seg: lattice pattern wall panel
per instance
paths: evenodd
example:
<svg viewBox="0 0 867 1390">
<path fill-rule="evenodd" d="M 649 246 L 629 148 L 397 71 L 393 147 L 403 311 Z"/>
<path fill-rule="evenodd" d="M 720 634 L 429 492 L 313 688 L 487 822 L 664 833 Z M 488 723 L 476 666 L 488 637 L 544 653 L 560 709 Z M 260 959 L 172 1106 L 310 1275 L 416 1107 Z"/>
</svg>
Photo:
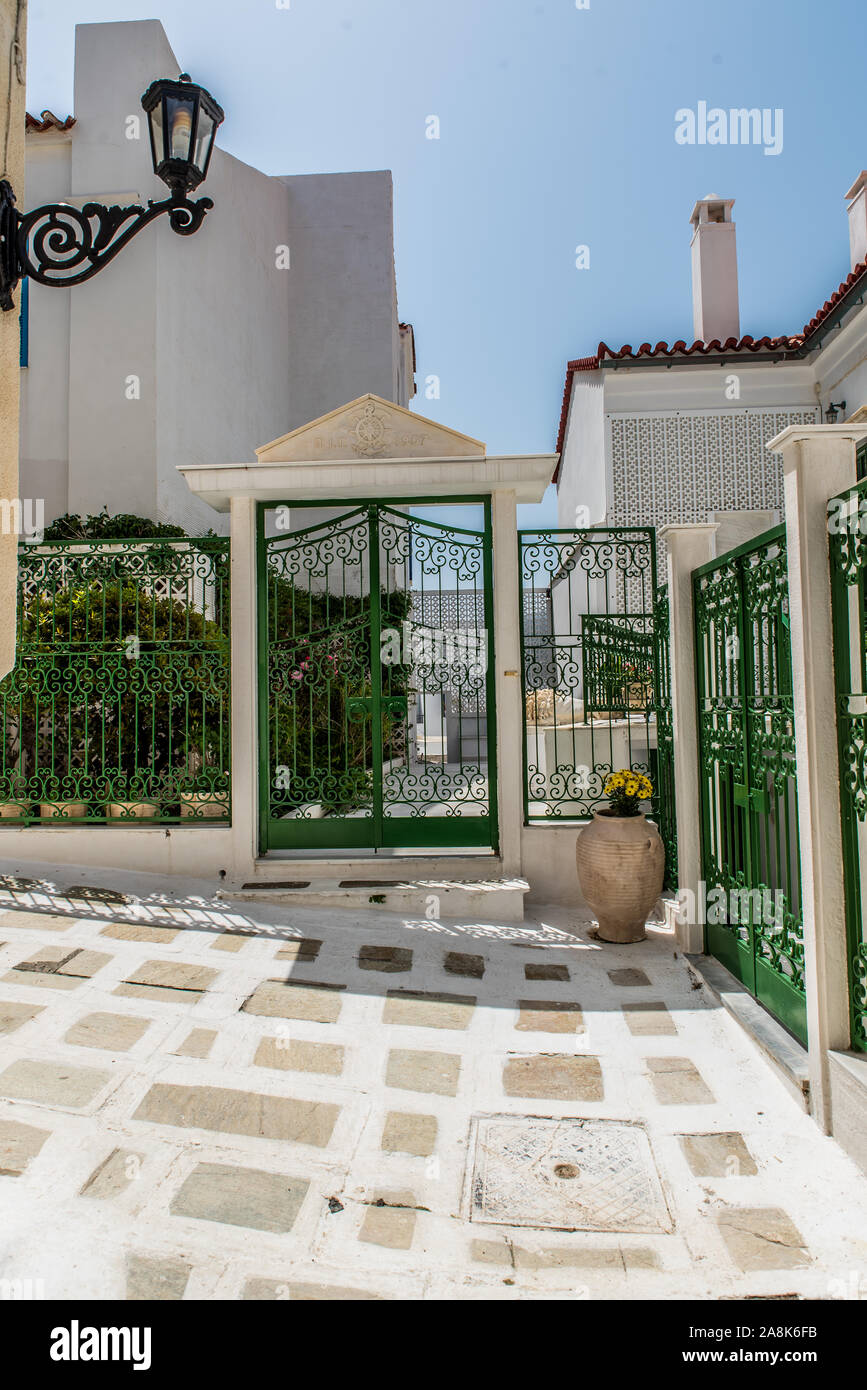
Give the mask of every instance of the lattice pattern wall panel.
<svg viewBox="0 0 867 1390">
<path fill-rule="evenodd" d="M 612 503 L 608 516 L 609 525 L 624 526 L 704 522 L 711 511 L 750 509 L 783 511 L 782 460 L 767 453 L 766 443 L 789 425 L 821 423 L 819 407 L 805 410 L 750 410 L 613 415 L 609 416 L 613 483 Z"/>
</svg>

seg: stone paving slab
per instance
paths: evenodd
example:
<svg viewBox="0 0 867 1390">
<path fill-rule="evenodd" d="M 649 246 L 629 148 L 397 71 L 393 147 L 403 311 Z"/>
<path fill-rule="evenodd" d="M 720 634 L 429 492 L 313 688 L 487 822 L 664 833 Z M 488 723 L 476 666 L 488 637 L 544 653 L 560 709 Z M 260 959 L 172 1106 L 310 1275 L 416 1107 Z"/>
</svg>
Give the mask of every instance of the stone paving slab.
<svg viewBox="0 0 867 1390">
<path fill-rule="evenodd" d="M 384 973 L 406 973 L 412 969 L 413 953 L 411 949 L 374 945 L 362 945 L 357 958 L 359 969 Z"/>
<path fill-rule="evenodd" d="M 248 1280 L 244 1287 L 242 1297 L 246 1300 L 336 1301 L 381 1301 L 382 1295 L 351 1287 L 256 1278 Z"/>
<path fill-rule="evenodd" d="M 551 1247 L 538 1251 L 528 1250 L 514 1244 L 489 1240 L 472 1240 L 471 1251 L 473 1261 L 498 1267 L 526 1270 L 552 1269 L 605 1270 L 623 1274 L 631 1269 L 647 1271 L 660 1269 L 661 1263 L 658 1251 L 643 1247 Z"/>
<path fill-rule="evenodd" d="M 46 1105 L 77 1109 L 87 1106 L 110 1079 L 109 1072 L 90 1067 L 60 1064 L 28 1059 L 21 1059 L 10 1064 L 0 1075 L 0 1096 L 12 1099 L 37 1102 Z"/>
<path fill-rule="evenodd" d="M 64 1041 L 72 1045 L 115 1051 L 125 1051 L 132 1047 L 144 1034 L 150 1026 L 149 1020 L 111 1013 L 93 1013 L 82 1018 L 69 1029 L 64 1036 Z"/>
<path fill-rule="evenodd" d="M 577 1002 L 565 1000 L 551 1001 L 520 1000 L 518 1004 L 519 1014 L 515 1027 L 520 1031 L 556 1033 L 575 1033 L 584 1031 L 584 1022 L 581 1007 Z"/>
<path fill-rule="evenodd" d="M 40 1151 L 51 1132 L 11 1120 L 0 1119 L 0 1176 L 20 1176 L 25 1170 L 29 1163 Z"/>
<path fill-rule="evenodd" d="M 291 1230 L 298 1215 L 309 1185 L 304 1179 L 261 1170 L 214 1163 L 198 1163 L 171 1201 L 171 1211 L 174 1215 L 283 1234 Z"/>
<path fill-rule="evenodd" d="M 743 1271 L 788 1269 L 797 1268 L 808 1264 L 810 1259 L 803 1238 L 787 1213 L 779 1207 L 755 1208 L 743 1207 L 724 1209 L 717 1214 L 718 1227 L 732 1259 Z"/>
<path fill-rule="evenodd" d="M 209 1055 L 217 1034 L 216 1030 L 201 1028 L 193 1028 L 184 1040 L 174 1051 L 175 1055 L 204 1059 Z"/>
<path fill-rule="evenodd" d="M 678 1031 L 675 1022 L 662 1001 L 642 1001 L 621 1006 L 628 1027 L 633 1036 L 676 1036 Z"/>
<path fill-rule="evenodd" d="M 443 962 L 443 967 L 446 973 L 454 976 L 477 979 L 483 979 L 485 972 L 485 958 L 477 954 L 453 951 L 445 954 Z"/>
<path fill-rule="evenodd" d="M 685 1135 L 679 1136 L 680 1143 L 691 1171 L 696 1177 L 734 1177 L 755 1175 L 759 1170 L 745 1142 L 742 1134 L 734 1132 L 717 1133 Z"/>
<path fill-rule="evenodd" d="M 309 1042 L 298 1039 L 278 1037 L 267 1037 L 260 1042 L 254 1058 L 254 1065 L 272 1069 L 303 1072 L 337 1076 L 342 1073 L 344 1062 L 344 1048 L 336 1044 Z"/>
<path fill-rule="evenodd" d="M 423 1157 L 427 1157 L 434 1153 L 438 1129 L 438 1122 L 435 1116 L 402 1112 L 390 1111 L 386 1117 L 381 1146 L 384 1151 L 403 1153 Z"/>
<path fill-rule="evenodd" d="M 8 912 L 0 912 L 0 927 L 4 930 L 10 929 L 20 930 L 65 931 L 74 925 L 76 918 L 69 916 L 63 916 L 56 914 L 22 911 Z"/>
<path fill-rule="evenodd" d="M 177 1005 L 196 1005 L 203 996 L 201 992 L 196 990 L 186 990 L 164 986 L 133 983 L 124 980 L 111 992 L 117 997 L 138 998 L 156 1002 Z"/>
<path fill-rule="evenodd" d="M 192 991 L 203 992 L 209 988 L 218 974 L 217 970 L 195 963 L 187 963 L 174 960 L 148 960 L 127 977 L 126 983 L 178 990 L 185 992 Z"/>
<path fill-rule="evenodd" d="M 395 1250 L 409 1250 L 412 1246 L 416 1223 L 415 1199 L 412 1192 L 377 1193 L 366 1210 L 358 1239 L 362 1242 L 386 1247 Z"/>
<path fill-rule="evenodd" d="M 275 958 L 279 960 L 295 960 L 299 962 L 312 962 L 316 960 L 323 944 L 322 940 L 306 939 L 284 941 L 277 951 Z"/>
<path fill-rule="evenodd" d="M 126 1190 L 130 1183 L 137 1180 L 143 1158 L 141 1154 L 121 1148 L 114 1148 L 91 1174 L 81 1189 L 80 1195 L 97 1199 L 106 1200 L 117 1196 Z"/>
<path fill-rule="evenodd" d="M 594 1056 L 560 1054 L 519 1056 L 509 1058 L 503 1067 L 503 1088 L 507 1096 L 568 1101 L 601 1101 L 604 1097 L 603 1077 L 599 1059 Z"/>
<path fill-rule="evenodd" d="M 341 1107 L 332 1103 L 320 1103 L 210 1086 L 185 1086 L 157 1082 L 146 1095 L 133 1116 L 136 1120 L 185 1128 L 194 1128 L 299 1143 L 324 1148 L 330 1139 Z"/>
<path fill-rule="evenodd" d="M 389 990 L 382 1016 L 382 1023 L 424 1028 L 462 1030 L 469 1026 L 476 1003 L 476 997 L 468 995 L 455 995 L 443 993 Z"/>
<path fill-rule="evenodd" d="M 319 985 L 303 985 L 287 982 L 269 980 L 260 984 L 242 1006 L 244 1012 L 266 1017 L 276 1017 L 322 1023 L 334 1023 L 340 1018 L 341 1002 L 338 992 Z"/>
<path fill-rule="evenodd" d="M 180 933 L 180 928 L 160 927 L 152 927 L 144 924 L 119 922 L 111 922 L 101 929 L 100 935 L 114 939 L 131 942 L 164 945 L 170 945 Z"/>
<path fill-rule="evenodd" d="M 0 1034 L 10 1033 L 15 1031 L 43 1011 L 46 1006 L 29 1004 L 19 1001 L 0 1000 Z"/>
<path fill-rule="evenodd" d="M 681 1105 L 712 1104 L 715 1100 L 713 1094 L 690 1059 L 681 1057 L 648 1057 L 647 1063 L 651 1083 L 660 1103 L 666 1105 Z"/>
<path fill-rule="evenodd" d="M 570 978 L 569 968 L 563 964 L 531 963 L 524 964 L 524 975 L 526 980 L 535 981 L 568 982 Z"/>
<path fill-rule="evenodd" d="M 635 967 L 623 967 L 610 970 L 606 973 L 612 984 L 619 987 L 640 987 L 649 986 L 651 982 L 644 971 Z"/>
<path fill-rule="evenodd" d="M 461 1068 L 461 1056 L 433 1051 L 422 1051 L 393 1049 L 388 1056 L 386 1085 L 398 1089 L 452 1096 L 457 1095 L 459 1077 Z"/>
<path fill-rule="evenodd" d="M 182 1299 L 192 1267 L 182 1260 L 131 1255 L 127 1263 L 127 1284 L 126 1299 L 132 1301 L 162 1301 Z"/>
<path fill-rule="evenodd" d="M 60 975 L 54 971 L 47 972 L 31 970 L 24 970 L 15 968 L 2 976 L 2 981 L 7 984 L 22 985 L 32 988 L 63 991 L 70 991 L 79 987 L 82 982 L 81 978 Z"/>
<path fill-rule="evenodd" d="M 112 959 L 111 955 L 102 952 L 92 951 L 81 951 L 74 953 L 70 959 L 59 966 L 57 973 L 81 978 L 90 979 L 105 965 Z"/>
</svg>

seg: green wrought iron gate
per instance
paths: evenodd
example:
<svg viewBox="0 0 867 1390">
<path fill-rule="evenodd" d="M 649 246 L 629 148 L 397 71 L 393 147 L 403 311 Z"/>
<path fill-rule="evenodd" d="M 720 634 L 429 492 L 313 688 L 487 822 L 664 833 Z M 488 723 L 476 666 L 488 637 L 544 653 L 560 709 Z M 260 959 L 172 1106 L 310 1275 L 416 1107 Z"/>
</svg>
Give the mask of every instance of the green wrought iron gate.
<svg viewBox="0 0 867 1390">
<path fill-rule="evenodd" d="M 852 1049 L 867 1053 L 867 454 L 860 450 L 859 468 L 864 480 L 829 502 L 828 523 L 829 530 L 841 809 Z"/>
<path fill-rule="evenodd" d="M 659 827 L 666 847 L 666 889 L 676 887 L 676 831 L 669 649 L 669 607 L 666 587 L 657 585 L 657 536 L 652 528 L 595 527 L 522 530 L 518 536 L 524 700 L 524 810 L 527 824 L 586 820 L 606 801 L 604 785 L 609 774 L 627 766 L 650 776 L 655 788 L 649 811 Z"/>
<path fill-rule="evenodd" d="M 460 499 L 484 505 L 484 528 L 475 530 L 430 519 L 429 512 L 446 504 L 433 499 L 418 502 L 334 504 L 321 516 L 306 503 L 301 509 L 313 523 L 290 531 L 298 509 L 268 505 L 259 508 L 260 845 L 263 851 L 289 849 L 308 851 L 497 848 L 490 513 L 485 499 Z"/>
<path fill-rule="evenodd" d="M 779 527 L 694 572 L 700 761 L 700 781 L 706 946 L 797 1038 L 806 1039 L 803 944 L 785 527 Z"/>
</svg>

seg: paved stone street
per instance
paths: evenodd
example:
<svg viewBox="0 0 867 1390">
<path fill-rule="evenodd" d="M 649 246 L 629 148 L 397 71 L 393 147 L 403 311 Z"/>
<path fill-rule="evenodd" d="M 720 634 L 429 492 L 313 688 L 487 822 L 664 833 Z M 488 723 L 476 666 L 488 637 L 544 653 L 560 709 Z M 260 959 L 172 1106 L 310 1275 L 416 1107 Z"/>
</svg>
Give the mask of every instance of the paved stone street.
<svg viewBox="0 0 867 1390">
<path fill-rule="evenodd" d="M 714 1298 L 760 1296 L 850 1297 L 867 1289 L 867 1191 L 856 1167 L 812 1123 L 774 1071 L 690 972 L 663 929 L 637 947 L 604 947 L 562 909 L 520 924 L 442 922 L 219 902 L 199 888 L 89 870 L 89 883 L 113 886 L 119 894 L 7 877 L 0 899 L 0 1275 L 48 1298 Z"/>
</svg>

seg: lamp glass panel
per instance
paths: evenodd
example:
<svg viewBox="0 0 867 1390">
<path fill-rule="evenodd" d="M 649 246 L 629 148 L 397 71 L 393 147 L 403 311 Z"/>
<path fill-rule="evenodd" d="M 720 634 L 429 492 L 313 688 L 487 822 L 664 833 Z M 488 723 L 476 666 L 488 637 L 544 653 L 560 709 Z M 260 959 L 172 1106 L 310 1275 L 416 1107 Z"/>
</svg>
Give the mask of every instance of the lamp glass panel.
<svg viewBox="0 0 867 1390">
<path fill-rule="evenodd" d="M 152 149 L 152 156 L 155 171 L 165 158 L 164 131 L 164 119 L 163 102 L 160 98 L 148 114 Z"/>
<path fill-rule="evenodd" d="M 166 107 L 168 130 L 168 145 L 167 154 L 170 159 L 189 161 L 191 153 L 191 144 L 195 106 L 195 99 L 180 99 L 169 95 L 166 99 Z"/>
<path fill-rule="evenodd" d="M 214 130 L 214 121 L 204 108 L 200 107 L 198 119 L 198 124 L 192 163 L 203 175 L 206 171 L 210 144 L 213 138 Z"/>
</svg>

